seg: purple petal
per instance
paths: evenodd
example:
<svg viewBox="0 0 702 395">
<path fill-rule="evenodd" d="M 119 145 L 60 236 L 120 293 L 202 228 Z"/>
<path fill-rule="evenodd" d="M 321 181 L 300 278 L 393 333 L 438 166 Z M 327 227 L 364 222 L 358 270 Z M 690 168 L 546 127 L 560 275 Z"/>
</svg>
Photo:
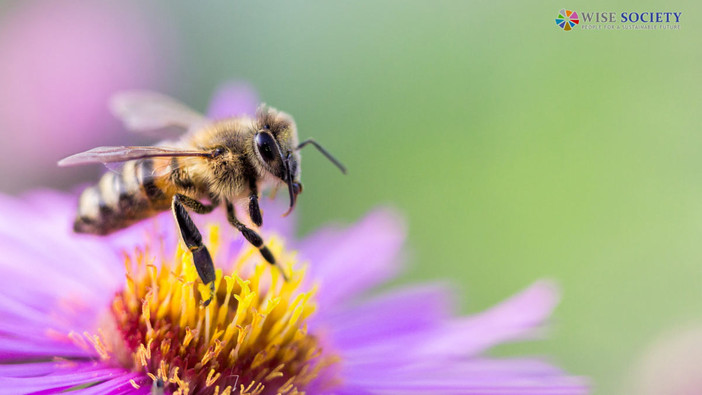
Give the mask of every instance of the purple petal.
<svg viewBox="0 0 702 395">
<path fill-rule="evenodd" d="M 310 268 L 313 278 L 320 278 L 321 284 L 318 299 L 325 309 L 387 280 L 397 273 L 400 267 L 398 256 L 405 239 L 406 227 L 401 217 L 392 210 L 380 209 L 372 212 L 355 225 L 344 231 L 337 231 L 330 229 L 324 229 L 307 238 L 300 246 L 300 262 L 311 262 Z"/>
<path fill-rule="evenodd" d="M 58 369 L 49 375 L 40 376 L 28 378 L 4 377 L 0 377 L 0 394 L 7 393 L 25 393 L 52 390 L 60 390 L 86 384 L 117 378 L 129 373 L 124 370 L 104 367 L 84 369 L 69 368 Z M 7 389 L 11 389 L 11 392 L 2 392 Z"/>
<path fill-rule="evenodd" d="M 46 239 L 46 251 L 35 245 L 25 245 L 14 243 L 0 230 L 0 247 L 4 251 L 0 258 L 3 276 L 0 276 L 0 312 L 8 313 L 21 317 L 29 323 L 32 318 L 42 320 L 44 325 L 38 327 L 54 327 L 63 322 L 67 322 L 66 328 L 84 329 L 84 325 L 93 320 L 97 310 L 104 308 L 108 304 L 111 295 L 123 280 L 123 270 L 110 272 L 107 268 L 117 269 L 117 265 L 106 262 L 106 258 L 116 259 L 115 253 L 103 246 L 92 251 L 91 245 L 74 242 L 52 248 L 57 237 Z M 71 252 L 70 247 L 76 248 Z"/>
<path fill-rule="evenodd" d="M 74 203 L 69 210 L 70 201 L 66 195 L 47 192 L 35 192 L 22 201 L 0 195 L 0 238 L 9 252 L 0 256 L 0 265 L 4 268 L 12 267 L 16 270 L 29 271 L 35 273 L 43 273 L 45 277 L 52 280 L 56 278 L 70 279 L 93 289 L 100 289 L 115 284 L 115 277 L 123 272 L 123 268 L 115 253 L 106 245 L 91 238 L 76 237 L 70 229 L 71 219 L 64 214 L 74 211 Z M 17 232 L 17 223 L 22 223 L 23 229 L 31 229 L 31 232 Z M 26 203 L 35 201 L 43 203 L 35 205 Z"/>
<path fill-rule="evenodd" d="M 397 331 L 386 336 L 377 338 L 369 336 L 367 342 L 356 342 L 353 347 L 344 348 L 342 352 L 345 366 L 352 368 L 375 369 L 384 370 L 401 367 L 412 361 L 417 362 L 425 360 L 444 359 L 453 361 L 473 356 L 497 343 L 522 338 L 534 332 L 548 316 L 557 302 L 557 291 L 554 285 L 543 280 L 525 291 L 491 310 L 472 317 L 440 322 L 433 326 L 417 328 L 413 331 Z M 334 340 L 343 344 L 343 339 Z M 382 322 L 382 317 L 376 318 Z"/>
<path fill-rule="evenodd" d="M 149 394 L 151 391 L 151 380 L 149 377 L 139 373 L 129 373 L 90 387 L 85 389 L 81 390 L 80 395 L 89 395 L 93 394 L 98 395 L 139 394 Z M 137 389 L 131 384 L 130 380 L 133 380 L 140 387 Z"/>
<path fill-rule="evenodd" d="M 235 116 L 246 115 L 254 115 L 258 102 L 258 97 L 255 89 L 251 86 L 242 82 L 228 82 L 223 85 L 217 90 L 212 99 L 208 112 L 208 117 L 212 119 L 223 119 Z"/>
<path fill-rule="evenodd" d="M 4 237 L 0 231 L 0 248 L 4 252 L 0 258 L 0 265 L 3 270 L 3 275 L 0 279 L 0 284 L 11 286 L 13 284 L 22 284 L 28 296 L 37 288 L 42 292 L 51 291 L 56 297 L 60 296 L 60 290 L 70 290 L 81 295 L 88 295 L 93 288 L 94 278 L 89 277 L 79 278 L 77 269 L 70 270 L 66 261 L 73 257 L 69 256 L 54 255 L 49 251 L 36 249 L 34 245 L 22 245 L 14 242 L 8 237 Z M 82 265 L 91 266 L 88 261 L 74 261 L 69 262 L 78 266 Z M 62 269 L 71 271 L 66 274 Z M 88 266 L 86 272 L 91 272 Z M 74 276 L 71 272 L 77 272 Z"/>
<path fill-rule="evenodd" d="M 317 320 L 321 320 L 323 328 L 329 332 L 335 347 L 342 353 L 346 350 L 354 348 L 364 344 L 390 342 L 398 336 L 435 329 L 449 319 L 451 310 L 450 291 L 446 286 L 425 284 L 391 292 L 374 298 L 369 301 L 332 313 L 321 311 L 311 324 L 312 329 L 319 324 Z"/>
<path fill-rule="evenodd" d="M 281 193 L 277 199 L 263 198 L 260 201 L 261 210 L 264 215 L 261 230 L 264 236 L 274 234 L 282 237 L 284 241 L 290 243 L 295 235 L 295 231 L 297 223 L 297 212 L 295 211 L 285 217 L 282 216 L 287 210 L 288 203 L 285 199 L 280 197 Z"/>
<path fill-rule="evenodd" d="M 86 236 L 96 240 L 108 243 L 114 251 L 125 252 L 123 253 L 132 254 L 136 248 L 142 248 L 148 244 L 155 246 L 160 246 L 162 251 L 150 251 L 153 253 L 158 254 L 162 252 L 174 253 L 180 240 L 176 232 L 176 225 L 170 212 L 163 212 L 152 217 L 141 221 L 121 230 L 104 237 L 90 235 Z M 199 217 L 195 217 L 196 222 Z"/>
<path fill-rule="evenodd" d="M 409 376 L 422 371 L 434 379 L 437 374 L 443 380 L 470 377 L 473 383 L 494 381 L 496 379 L 508 379 L 516 377 L 557 377 L 562 372 L 551 364 L 535 358 L 519 358 L 499 359 L 474 358 L 466 360 L 449 362 L 438 359 L 417 361 L 405 364 L 400 368 L 381 370 L 357 369 L 349 371 L 348 379 L 353 382 L 361 382 L 365 381 L 384 382 L 388 381 L 388 375 L 396 378 Z"/>
<path fill-rule="evenodd" d="M 440 335 L 426 341 L 419 345 L 415 352 L 417 356 L 447 355 L 460 356 L 479 353 L 499 343 L 521 339 L 532 336 L 539 327 L 547 320 L 558 303 L 560 298 L 559 288 L 554 283 L 547 281 L 539 281 L 524 291 L 499 305 L 487 311 L 474 316 L 452 322 Z"/>
<path fill-rule="evenodd" d="M 42 343 L 35 343 L 19 339 L 9 339 L 0 337 L 0 361 L 10 361 L 25 360 L 29 358 L 40 357 L 50 357 L 59 356 L 67 358 L 74 357 L 92 357 L 95 353 L 82 349 L 71 343 L 63 343 L 53 342 L 47 339 L 47 341 Z"/>
<path fill-rule="evenodd" d="M 30 306 L 0 293 L 0 312 L 3 318 L 0 324 L 0 336 L 4 335 L 9 338 L 19 338 L 24 340 L 45 342 L 50 340 L 46 337 L 49 327 L 59 333 L 68 333 L 73 330 L 80 332 L 91 329 L 99 309 L 97 307 L 87 306 L 83 310 L 73 306 L 56 305 L 54 299 L 47 299 L 44 306 Z M 82 317 L 90 317 L 86 320 Z"/>
<path fill-rule="evenodd" d="M 79 196 L 71 194 L 45 189 L 31 191 L 20 198 L 31 208 L 33 215 L 44 220 L 51 219 L 51 226 L 70 229 L 77 210 Z"/>
<path fill-rule="evenodd" d="M 96 330 L 97 318 L 101 313 L 99 308 L 71 309 L 59 305 L 50 313 L 39 312 L 28 318 L 24 315 L 9 310 L 4 307 L 0 310 L 4 319 L 0 326 L 0 360 L 16 359 L 22 356 L 25 352 L 35 356 L 40 355 L 53 356 L 52 352 L 61 352 L 60 356 L 77 355 L 94 355 L 95 351 L 80 349 L 67 335 L 72 332 L 80 333 L 87 332 L 92 332 Z"/>
<path fill-rule="evenodd" d="M 6 364 L 0 364 L 0 377 L 19 377 L 17 378 L 25 377 L 42 376 L 50 373 L 56 370 L 58 362 L 42 362 L 38 363 L 28 363 Z"/>
<path fill-rule="evenodd" d="M 464 361 L 443 361 L 439 359 L 426 359 L 419 362 L 394 368 L 349 368 L 344 372 L 345 386 L 353 388 L 360 388 L 373 393 L 391 393 L 395 394 L 414 393 L 490 394 L 587 394 L 586 382 L 582 379 L 563 376 L 563 372 L 546 362 L 536 359 L 475 359 Z"/>
</svg>

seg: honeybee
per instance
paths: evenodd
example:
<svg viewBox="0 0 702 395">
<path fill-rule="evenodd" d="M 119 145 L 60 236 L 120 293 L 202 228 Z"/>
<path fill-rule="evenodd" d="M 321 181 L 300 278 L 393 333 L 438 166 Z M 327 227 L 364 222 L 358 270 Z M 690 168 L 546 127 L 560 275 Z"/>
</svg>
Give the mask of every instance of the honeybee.
<svg viewBox="0 0 702 395">
<path fill-rule="evenodd" d="M 258 232 L 239 220 L 235 202 L 246 202 L 250 222 L 259 228 L 263 221 L 259 203 L 259 193 L 268 188 L 287 187 L 290 201 L 286 215 L 291 212 L 302 189 L 300 178 L 300 150 L 307 145 L 313 145 L 345 174 L 346 168 L 312 138 L 299 143 L 295 122 L 290 115 L 261 104 L 253 118 L 243 116 L 213 121 L 174 99 L 154 92 L 136 91 L 117 94 L 110 100 L 110 108 L 129 130 L 140 132 L 176 127 L 185 133 L 178 140 L 164 141 L 154 146 L 128 146 L 100 147 L 70 156 L 58 162 L 59 167 L 97 163 L 122 163 L 118 171 L 105 173 L 97 184 L 84 190 L 80 197 L 74 227 L 75 232 L 105 235 L 166 210 L 172 210 L 181 238 L 192 254 L 197 271 L 202 282 L 214 290 L 215 270 L 210 254 L 187 210 L 200 214 L 209 213 L 221 204 L 225 207 L 228 220 L 260 253 L 269 264 L 276 265 L 276 259 L 267 247 Z M 283 278 L 288 279 L 279 265 Z"/>
</svg>

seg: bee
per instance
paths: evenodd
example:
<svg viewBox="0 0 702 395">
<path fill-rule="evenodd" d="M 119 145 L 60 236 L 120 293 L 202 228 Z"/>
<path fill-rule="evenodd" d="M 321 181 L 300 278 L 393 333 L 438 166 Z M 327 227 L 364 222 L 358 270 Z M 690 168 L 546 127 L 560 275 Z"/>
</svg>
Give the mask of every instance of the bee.
<svg viewBox="0 0 702 395">
<path fill-rule="evenodd" d="M 268 263 L 277 266 L 277 262 L 257 231 L 240 220 L 236 207 L 248 206 L 248 222 L 260 227 L 263 221 L 259 203 L 260 192 L 269 188 L 287 187 L 290 205 L 284 217 L 292 211 L 303 188 L 300 179 L 300 150 L 309 144 L 315 147 L 345 174 L 345 167 L 312 138 L 299 143 L 295 122 L 290 115 L 265 105 L 259 107 L 254 117 L 242 116 L 213 121 L 174 99 L 154 92 L 136 91 L 116 94 L 110 101 L 110 109 L 131 131 L 143 132 L 169 128 L 179 128 L 184 134 L 177 140 L 163 141 L 154 146 L 124 146 L 100 147 L 70 156 L 58 162 L 59 167 L 97 163 L 122 165 L 117 171 L 106 172 L 97 184 L 84 189 L 80 197 L 73 229 L 79 233 L 105 235 L 167 210 L 172 211 L 182 240 L 192 254 L 200 280 L 214 290 L 215 271 L 211 256 L 188 212 L 206 214 L 223 204 L 229 222 L 256 248 Z M 278 266 L 287 282 L 287 277 L 282 268 Z"/>
</svg>

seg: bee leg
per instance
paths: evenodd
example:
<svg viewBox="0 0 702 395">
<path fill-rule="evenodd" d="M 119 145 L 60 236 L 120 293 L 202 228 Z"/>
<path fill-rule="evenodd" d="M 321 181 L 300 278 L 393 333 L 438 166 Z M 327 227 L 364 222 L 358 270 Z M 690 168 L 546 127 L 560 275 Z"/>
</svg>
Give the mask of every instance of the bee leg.
<svg viewBox="0 0 702 395">
<path fill-rule="evenodd" d="M 212 297 L 214 294 L 214 289 L 215 271 L 213 262 L 209 252 L 202 242 L 202 237 L 183 204 L 183 202 L 193 203 L 183 198 L 183 195 L 177 194 L 173 197 L 172 204 L 172 210 L 178 226 L 181 237 L 184 242 L 193 255 L 193 261 L 199 276 L 204 284 L 209 285 Z M 206 307 L 211 301 L 211 298 L 203 303 Z M 200 202 L 198 202 L 193 199 L 187 198 L 203 206 Z"/>
<path fill-rule="evenodd" d="M 258 200 L 257 192 L 253 189 L 249 197 L 249 215 L 253 223 L 259 228 L 262 224 L 262 216 L 259 205 Z"/>
<path fill-rule="evenodd" d="M 260 253 L 267 262 L 272 265 L 278 266 L 285 281 L 290 281 L 281 266 L 277 264 L 275 258 L 268 248 L 264 244 L 262 239 L 259 234 L 242 223 L 236 218 L 234 207 L 230 201 L 226 201 L 227 219 L 235 228 L 241 232 L 245 239 L 255 247 L 258 248 Z"/>
<path fill-rule="evenodd" d="M 191 209 L 195 212 L 199 214 L 207 214 L 211 212 L 216 208 L 219 203 L 219 200 L 213 198 L 211 204 L 208 205 L 204 204 L 197 200 L 182 194 L 176 194 L 175 197 L 177 197 L 180 203 L 187 207 Z"/>
</svg>

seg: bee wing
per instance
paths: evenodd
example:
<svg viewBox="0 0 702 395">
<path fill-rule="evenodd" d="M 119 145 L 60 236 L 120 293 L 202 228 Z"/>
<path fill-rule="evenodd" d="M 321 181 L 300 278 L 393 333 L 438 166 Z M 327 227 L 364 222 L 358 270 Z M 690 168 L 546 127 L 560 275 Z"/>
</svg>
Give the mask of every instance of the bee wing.
<svg viewBox="0 0 702 395">
<path fill-rule="evenodd" d="M 180 156 L 176 162 L 171 161 L 169 157 L 159 157 L 154 160 L 152 166 L 152 176 L 162 176 L 181 169 L 187 169 L 191 166 L 197 163 L 197 160 L 202 158 L 198 156 L 192 156 L 186 157 Z M 118 174 L 122 174 L 124 170 L 124 166 L 129 161 L 122 161 L 118 162 L 112 162 L 104 163 L 105 167 L 111 172 Z M 159 159 L 166 159 L 164 160 L 157 160 Z"/>
<path fill-rule="evenodd" d="M 208 152 L 176 148 L 147 146 L 116 146 L 112 147 L 99 147 L 67 157 L 58 162 L 58 165 L 62 167 L 78 165 L 99 163 L 106 164 L 146 158 L 159 157 L 208 157 L 212 154 Z"/>
<path fill-rule="evenodd" d="M 127 129 L 136 132 L 151 131 L 173 127 L 188 131 L 207 125 L 210 121 L 205 116 L 182 103 L 166 95 L 150 91 L 125 91 L 113 95 L 109 103 L 110 110 L 117 118 L 121 119 Z"/>
</svg>

